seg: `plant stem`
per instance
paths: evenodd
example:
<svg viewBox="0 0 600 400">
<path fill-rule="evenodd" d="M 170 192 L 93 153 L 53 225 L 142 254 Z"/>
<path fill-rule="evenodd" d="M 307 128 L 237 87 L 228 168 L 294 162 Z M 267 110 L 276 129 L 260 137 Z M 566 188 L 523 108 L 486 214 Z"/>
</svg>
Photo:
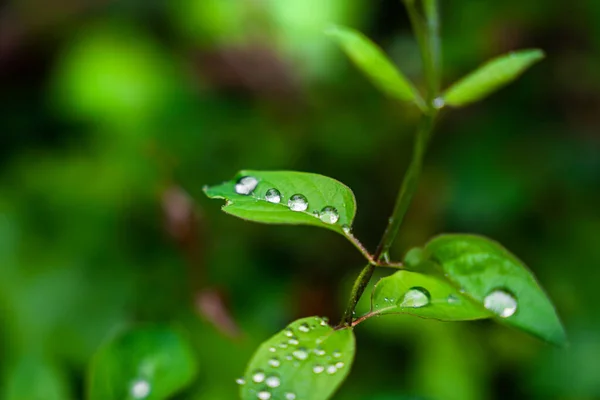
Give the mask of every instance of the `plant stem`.
<svg viewBox="0 0 600 400">
<path fill-rule="evenodd" d="M 433 105 L 433 101 L 439 93 L 441 69 L 441 58 L 439 48 L 439 24 L 437 0 L 423 0 L 426 19 L 417 11 L 414 0 L 405 0 L 406 7 L 420 48 L 422 58 L 427 90 L 427 107 L 420 122 L 415 140 L 412 159 L 404 178 L 396 199 L 395 205 L 387 226 L 375 253 L 361 272 L 354 283 L 348 304 L 341 321 L 340 326 L 353 326 L 353 317 L 356 306 L 369 283 L 376 267 L 387 254 L 396 237 L 402 222 L 416 191 L 426 149 L 434 127 L 437 111 Z"/>
</svg>

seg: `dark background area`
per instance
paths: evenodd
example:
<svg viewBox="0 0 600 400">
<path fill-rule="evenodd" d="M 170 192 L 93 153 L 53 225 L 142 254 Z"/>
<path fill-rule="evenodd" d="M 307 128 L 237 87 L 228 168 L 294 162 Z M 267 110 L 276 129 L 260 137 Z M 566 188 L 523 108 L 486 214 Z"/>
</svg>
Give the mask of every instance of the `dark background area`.
<svg viewBox="0 0 600 400">
<path fill-rule="evenodd" d="M 354 232 L 372 250 L 382 234 L 408 160 L 418 112 L 413 106 L 383 98 L 321 33 L 328 22 L 341 23 L 362 30 L 382 46 L 406 74 L 420 83 L 420 59 L 401 2 L 396 0 L 94 0 L 10 0 L 0 6 L 0 398 L 8 400 L 83 399 L 86 368 L 94 352 L 111 333 L 132 323 L 165 322 L 185 327 L 194 343 L 200 365 L 199 379 L 179 399 L 235 399 L 237 378 L 257 345 L 295 318 L 316 314 L 339 320 L 351 284 L 364 262 L 358 252 L 339 235 L 309 227 L 268 226 L 240 221 L 219 211 L 220 204 L 203 197 L 201 186 L 229 179 L 240 169 L 289 169 L 327 174 L 353 188 L 359 205 Z M 600 242 L 600 2 L 441 0 L 445 86 L 493 56 L 518 48 L 541 47 L 548 57 L 511 86 L 473 107 L 445 112 L 429 152 L 419 189 L 392 253 L 394 260 L 439 232 L 473 232 L 496 238 L 528 264 L 557 306 L 572 344 L 561 350 L 493 322 L 443 323 L 393 316 L 368 321 L 356 328 L 358 354 L 350 377 L 334 398 L 351 400 L 432 399 L 600 399 Z M 24 397 L 33 387 L 41 396 Z"/>
</svg>

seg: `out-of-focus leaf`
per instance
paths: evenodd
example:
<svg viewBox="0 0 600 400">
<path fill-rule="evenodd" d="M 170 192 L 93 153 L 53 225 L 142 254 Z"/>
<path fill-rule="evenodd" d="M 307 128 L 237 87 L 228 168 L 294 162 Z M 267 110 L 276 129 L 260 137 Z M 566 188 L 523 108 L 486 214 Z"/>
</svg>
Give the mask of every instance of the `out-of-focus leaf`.
<svg viewBox="0 0 600 400">
<path fill-rule="evenodd" d="M 540 50 L 536 49 L 513 52 L 496 58 L 483 65 L 476 70 L 452 85 L 443 95 L 444 103 L 453 106 L 463 106 L 482 99 L 519 77 L 526 69 L 544 57 L 544 53 Z"/>
<path fill-rule="evenodd" d="M 552 343 L 562 345 L 566 344 L 566 334 L 551 302 L 526 266 L 502 246 L 496 242 L 481 236 L 461 234 L 448 234 L 438 236 L 425 245 L 425 253 L 428 259 L 439 265 L 447 279 L 466 296 L 477 302 L 496 315 L 498 319 L 507 324 L 528 332 Z"/>
<path fill-rule="evenodd" d="M 335 26 L 325 32 L 337 42 L 348 56 L 379 90 L 394 98 L 407 101 L 414 101 L 422 105 L 422 101 L 417 91 L 410 82 L 393 64 L 378 46 L 361 33 L 350 28 Z"/>
<path fill-rule="evenodd" d="M 193 354 L 193 350 L 184 335 L 178 331 L 168 327 L 149 327 L 129 331 L 117 337 L 111 341 L 96 355 L 92 365 L 89 386 L 89 400 L 107 400 L 138 399 L 157 400 L 169 398 L 191 383 L 197 372 L 197 363 Z"/>
<path fill-rule="evenodd" d="M 66 400 L 72 398 L 69 392 L 68 385 L 66 378 L 61 372 L 57 366 L 36 356 L 30 355 L 26 355 L 19 358 L 15 364 L 9 364 L 7 370 L 7 375 L 0 391 L 0 397 L 5 400 Z"/>
<path fill-rule="evenodd" d="M 316 174 L 290 171 L 240 171 L 234 180 L 228 181 L 219 185 L 203 188 L 208 197 L 226 199 L 227 203 L 222 209 L 227 213 L 250 221 L 274 224 L 301 224 L 318 226 L 327 228 L 343 234 L 351 227 L 356 211 L 356 203 L 352 191 L 345 185 L 331 178 Z"/>
<path fill-rule="evenodd" d="M 459 291 L 449 283 L 440 278 L 407 271 L 398 271 L 392 275 L 381 279 L 375 287 L 372 294 L 371 309 L 371 314 L 392 314 L 403 313 L 446 321 L 471 320 L 492 317 L 491 313 L 467 297 L 462 295 Z"/>
<path fill-rule="evenodd" d="M 276 334 L 261 345 L 253 356 L 241 381 L 240 393 L 243 400 L 268 399 L 298 399 L 324 400 L 329 398 L 344 380 L 349 372 L 355 353 L 355 341 L 352 329 L 334 330 L 320 317 L 309 317 L 295 321 L 284 330 Z"/>
</svg>

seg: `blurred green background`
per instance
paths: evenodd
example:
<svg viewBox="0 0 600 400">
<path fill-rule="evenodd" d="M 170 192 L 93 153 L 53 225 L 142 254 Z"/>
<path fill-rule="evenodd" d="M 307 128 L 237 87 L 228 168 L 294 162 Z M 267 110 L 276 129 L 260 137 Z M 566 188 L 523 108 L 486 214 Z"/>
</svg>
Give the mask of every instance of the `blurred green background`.
<svg viewBox="0 0 600 400">
<path fill-rule="evenodd" d="M 410 77 L 419 81 L 420 59 L 400 0 L 61 0 L 9 0 L 0 7 L 0 399 L 13 400 L 83 399 L 87 367 L 94 352 L 116 330 L 139 323 L 167 323 L 183 327 L 191 337 L 199 364 L 199 377 L 177 399 L 237 399 L 236 379 L 258 344 L 299 316 L 324 315 L 336 322 L 344 307 L 349 287 L 362 265 L 362 257 L 340 235 L 309 227 L 263 226 L 229 217 L 202 195 L 201 186 L 230 179 L 238 169 L 288 169 L 315 172 L 334 177 L 353 188 L 359 204 L 355 233 L 373 250 L 383 230 L 410 154 L 412 133 L 419 114 L 414 107 L 389 101 L 376 91 L 320 32 L 328 22 L 350 25 L 372 36 Z M 515 84 L 474 107 L 445 113 L 428 156 L 420 187 L 392 255 L 398 260 L 410 248 L 441 232 L 475 232 L 497 239 L 528 264 L 554 301 L 570 336 L 570 348 L 557 349 L 493 322 L 443 323 L 393 316 L 369 321 L 357 327 L 358 353 L 351 375 L 335 398 L 352 400 L 431 399 L 600 399 L 600 241 L 600 2 L 441 0 L 446 85 L 492 56 L 518 48 L 542 47 L 549 56 Z"/>
</svg>

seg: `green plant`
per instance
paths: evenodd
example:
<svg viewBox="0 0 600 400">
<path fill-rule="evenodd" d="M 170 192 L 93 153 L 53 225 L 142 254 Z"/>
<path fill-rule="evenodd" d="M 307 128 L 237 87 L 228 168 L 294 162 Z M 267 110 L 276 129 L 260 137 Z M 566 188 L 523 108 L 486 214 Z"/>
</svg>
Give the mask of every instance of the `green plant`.
<svg viewBox="0 0 600 400">
<path fill-rule="evenodd" d="M 398 193 L 395 206 L 379 245 L 373 253 L 369 252 L 351 232 L 357 208 L 354 195 L 348 187 L 331 178 L 310 173 L 286 171 L 240 171 L 232 180 L 204 189 L 208 197 L 227 200 L 222 211 L 247 220 L 273 224 L 305 224 L 331 229 L 346 238 L 365 256 L 367 263 L 355 281 L 342 320 L 333 328 L 324 317 L 307 317 L 294 322 L 261 345 L 251 360 L 243 377 L 238 381 L 242 399 L 306 399 L 317 400 L 329 398 L 348 374 L 355 354 L 354 327 L 376 315 L 403 313 L 446 321 L 457 321 L 493 318 L 558 345 L 566 343 L 565 333 L 550 301 L 523 263 L 496 242 L 480 236 L 463 234 L 448 234 L 435 237 L 422 247 L 409 250 L 401 263 L 390 261 L 389 250 L 396 237 L 416 189 L 427 146 L 440 113 L 447 107 L 461 107 L 482 99 L 514 79 L 544 55 L 540 50 L 525 50 L 502 56 L 486 64 L 441 92 L 442 63 L 439 46 L 438 0 L 404 0 L 420 49 L 424 68 L 425 88 L 424 95 L 390 62 L 379 48 L 358 32 L 342 27 L 329 28 L 327 33 L 380 90 L 392 98 L 416 104 L 422 115 L 415 138 L 413 156 Z M 111 383 L 112 377 L 99 366 L 91 382 L 109 392 L 114 391 L 113 386 L 126 387 L 143 375 L 145 379 L 154 379 L 141 373 L 135 359 L 124 374 L 126 383 Z M 377 267 L 398 270 L 377 283 L 371 296 L 371 312 L 355 317 L 355 309 Z M 163 397 L 169 395 L 192 378 L 196 367 L 182 356 L 186 378 L 166 380 Z M 118 343 L 101 354 L 106 360 L 121 359 Z M 157 360 L 156 365 L 169 371 L 172 366 L 168 358 Z M 144 358 L 143 348 L 135 358 Z M 148 342 L 154 340 L 155 332 L 148 336 Z M 165 346 L 162 338 L 156 346 Z"/>
</svg>

